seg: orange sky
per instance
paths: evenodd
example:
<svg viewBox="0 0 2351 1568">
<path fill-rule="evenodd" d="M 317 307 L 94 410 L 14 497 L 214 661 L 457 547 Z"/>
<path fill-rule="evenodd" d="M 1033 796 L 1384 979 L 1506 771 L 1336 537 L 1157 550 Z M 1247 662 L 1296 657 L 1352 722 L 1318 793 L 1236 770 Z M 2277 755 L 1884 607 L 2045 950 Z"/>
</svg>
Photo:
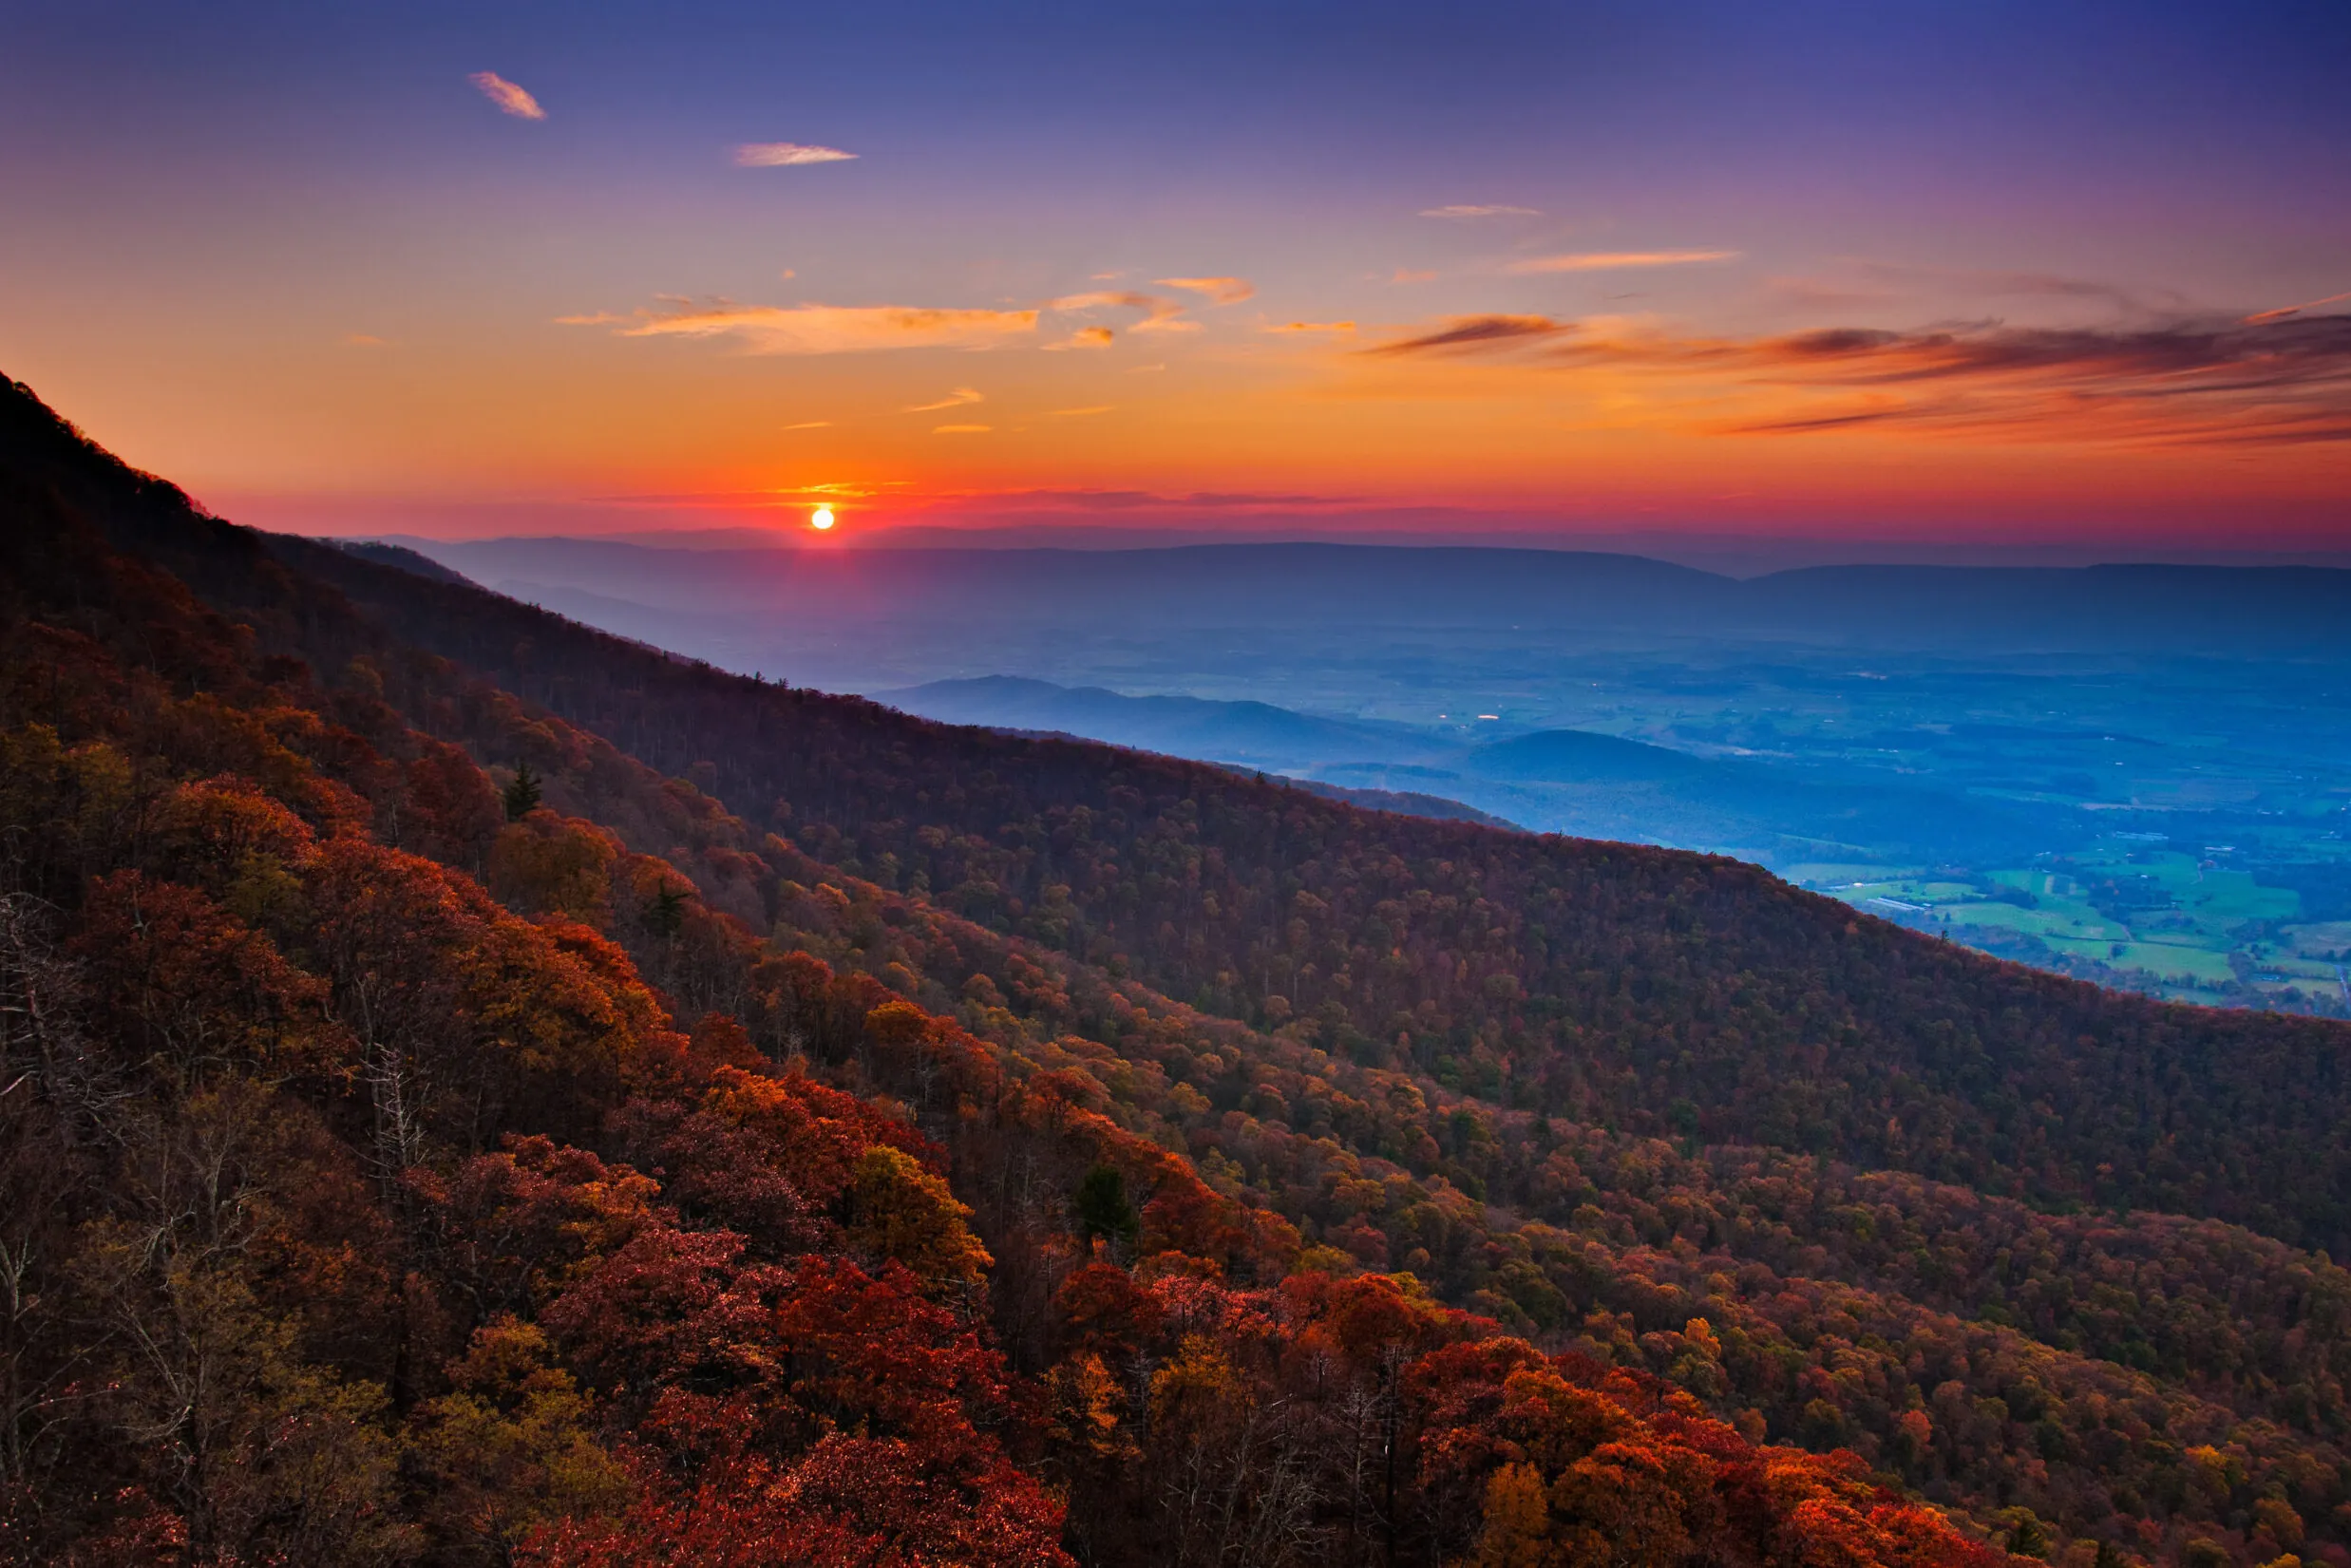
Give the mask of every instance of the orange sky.
<svg viewBox="0 0 2351 1568">
<path fill-rule="evenodd" d="M 2145 13 L 2171 51 L 2114 53 L 2109 31 L 1987 9 L 1965 18 L 1856 20 L 1848 9 L 1796 6 L 1765 28 L 1737 8 L 1707 9 L 1707 27 L 1575 33 L 1572 17 L 1471 7 L 1442 25 L 1374 8 L 1338 51 L 1299 14 L 1262 15 L 1255 37 L 1171 42 L 1116 20 L 1093 39 L 912 28 L 884 50 L 852 20 L 806 24 L 773 47 L 823 65 L 783 87 L 754 67 L 771 12 L 745 8 L 721 56 L 626 28 L 557 37 L 525 21 L 283 14 L 233 3 L 198 27 L 164 7 L 123 31 L 27 20 L 0 57 L 0 365 L 131 460 L 176 478 L 228 516 L 313 532 L 466 533 L 786 523 L 829 497 L 848 536 L 907 523 L 1067 522 L 1283 531 L 1673 529 L 2351 550 L 2351 171 L 2331 33 L 2283 58 L 2189 9 Z M 1456 52 L 1483 75 L 1434 71 Z"/>
</svg>

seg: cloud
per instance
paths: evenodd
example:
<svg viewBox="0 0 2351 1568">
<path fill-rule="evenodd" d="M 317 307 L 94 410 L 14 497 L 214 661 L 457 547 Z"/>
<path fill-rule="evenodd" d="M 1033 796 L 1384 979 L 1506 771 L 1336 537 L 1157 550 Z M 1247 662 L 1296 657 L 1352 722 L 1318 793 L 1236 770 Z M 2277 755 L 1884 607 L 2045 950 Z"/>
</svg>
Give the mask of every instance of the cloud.
<svg viewBox="0 0 2351 1568">
<path fill-rule="evenodd" d="M 1043 345 L 1046 351 L 1107 349 L 1112 346 L 1115 334 L 1108 327 L 1089 326 L 1078 329 L 1067 339 Z"/>
<path fill-rule="evenodd" d="M 1417 336 L 1371 348 L 1361 352 L 1385 356 L 1402 356 L 1438 350 L 1469 349 L 1552 336 L 1570 330 L 1569 326 L 1542 315 L 1485 314 L 1449 318 L 1440 328 Z"/>
<path fill-rule="evenodd" d="M 1536 274 L 1662 267 L 1735 260 L 1744 253 L 1731 250 L 1678 250 L 1646 252 L 1583 253 L 1528 258 L 1509 264 L 1505 270 L 1512 274 Z"/>
<path fill-rule="evenodd" d="M 346 346 L 365 348 L 379 348 L 389 346 L 387 339 L 373 334 L 354 332 L 344 335 L 341 341 Z"/>
<path fill-rule="evenodd" d="M 1773 278 L 1765 288 L 1784 302 L 1801 307 L 1827 309 L 1887 305 L 1901 300 L 1934 297 L 1965 300 L 2019 299 L 2071 302 L 2087 300 L 2109 304 L 2123 313 L 2149 316 L 2179 313 L 2189 303 L 2176 293 L 2122 286 L 2109 282 L 2030 271 L 1949 268 L 1853 257 L 1838 258 L 1824 275 Z"/>
<path fill-rule="evenodd" d="M 1056 297 L 1050 301 L 1047 308 L 1056 312 L 1074 312 L 1108 307 L 1124 307 L 1155 310 L 1178 311 L 1183 307 L 1151 295 L 1130 291 L 1095 291 Z"/>
<path fill-rule="evenodd" d="M 2245 317 L 2244 325 L 2256 325 L 2287 319 L 2319 307 L 2351 300 L 2351 292 L 2345 292 L 2304 302 L 2301 304 L 2264 311 Z"/>
<path fill-rule="evenodd" d="M 946 499 L 958 511 L 1012 505 L 1041 512 L 1133 514 L 1170 510 L 1188 515 L 1210 509 L 1233 512 L 1319 510 L 1351 510 L 1363 506 L 1363 498 L 1299 493 L 1197 492 L 1169 494 L 1139 490 L 1040 489 L 965 492 Z"/>
<path fill-rule="evenodd" d="M 1802 276 L 1784 276 L 1767 280 L 1764 291 L 1783 303 L 1810 310 L 1835 310 L 1850 307 L 1889 305 L 1903 297 L 1899 290 L 1876 283 Z"/>
<path fill-rule="evenodd" d="M 1364 352 L 1390 357 L 1494 355 L 1544 375 L 1584 368 L 1643 378 L 1670 407 L 1676 393 L 1709 410 L 1706 428 L 1747 434 L 1802 434 L 1868 427 L 2005 443 L 2101 443 L 2144 445 L 2264 445 L 2351 442 L 2351 315 L 2292 315 L 2240 321 L 2185 316 L 2120 327 L 2016 327 L 1995 322 L 1905 330 L 1829 328 L 1749 338 L 1694 336 L 1622 318 L 1469 317 Z"/>
<path fill-rule="evenodd" d="M 1244 279 L 1227 276 L 1212 277 L 1171 277 L 1153 280 L 1159 285 L 1204 294 L 1213 305 L 1227 305 L 1242 302 L 1253 297 L 1256 291 L 1253 284 Z"/>
<path fill-rule="evenodd" d="M 1434 280 L 1438 274 L 1433 271 L 1415 271 L 1399 268 L 1393 273 L 1388 281 L 1394 284 L 1412 284 L 1426 282 Z"/>
<path fill-rule="evenodd" d="M 1052 410 L 1052 416 L 1058 418 L 1074 418 L 1094 416 L 1113 411 L 1116 406 L 1104 405 Z"/>
<path fill-rule="evenodd" d="M 786 431 L 794 431 L 832 427 L 833 422 L 827 420 L 816 420 L 788 425 L 781 428 Z"/>
<path fill-rule="evenodd" d="M 1418 216 L 1431 218 L 1450 219 L 1467 219 L 1498 217 L 1527 217 L 1540 216 L 1538 210 L 1521 206 L 1499 204 L 1451 204 L 1419 211 Z"/>
<path fill-rule="evenodd" d="M 909 413 L 931 412 L 983 402 L 985 396 L 976 389 L 969 387 L 957 387 L 944 399 L 923 405 L 912 406 L 901 411 Z"/>
<path fill-rule="evenodd" d="M 967 434 L 989 433 L 993 427 L 987 425 L 976 424 L 951 424 L 935 426 L 932 433 L 943 435 L 950 434 Z"/>
<path fill-rule="evenodd" d="M 998 347 L 1034 331 L 1040 315 L 1036 310 L 948 309 L 901 306 L 843 307 L 808 304 L 789 308 L 742 305 L 725 300 L 698 308 L 690 302 L 672 301 L 673 310 L 616 316 L 608 312 L 557 318 L 561 325 L 616 326 L 620 336 L 637 338 L 665 336 L 730 337 L 753 353 L 805 355 L 920 348 L 980 349 Z"/>
<path fill-rule="evenodd" d="M 855 161 L 858 154 L 827 146 L 788 142 L 742 143 L 734 148 L 733 161 L 738 166 L 749 168 L 786 167 Z"/>
<path fill-rule="evenodd" d="M 472 74 L 467 80 L 495 105 L 508 116 L 532 121 L 542 121 L 547 118 L 544 110 L 532 94 L 518 85 L 493 72 L 483 71 Z"/>
<path fill-rule="evenodd" d="M 1079 312 L 1105 308 L 1137 309 L 1146 314 L 1128 330 L 1139 332 L 1198 331 L 1199 324 L 1183 318 L 1185 306 L 1178 301 L 1136 291 L 1095 291 L 1055 298 L 1046 308 L 1058 312 Z M 1070 347 L 1084 346 L 1072 342 Z"/>
<path fill-rule="evenodd" d="M 1353 319 L 1330 322 L 1315 322 L 1298 321 L 1261 327 L 1261 331 L 1276 333 L 1352 333 L 1356 331 L 1356 324 Z"/>
</svg>

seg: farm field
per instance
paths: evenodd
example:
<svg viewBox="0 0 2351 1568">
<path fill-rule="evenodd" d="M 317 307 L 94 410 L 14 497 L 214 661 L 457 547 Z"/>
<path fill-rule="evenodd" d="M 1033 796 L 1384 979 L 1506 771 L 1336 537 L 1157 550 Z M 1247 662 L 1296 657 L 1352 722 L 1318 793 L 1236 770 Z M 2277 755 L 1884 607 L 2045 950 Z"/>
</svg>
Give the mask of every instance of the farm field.
<svg viewBox="0 0 2351 1568">
<path fill-rule="evenodd" d="M 2293 889 L 2264 885 L 2251 871 L 2224 862 L 2236 852 L 2217 846 L 2182 850 L 2108 840 L 2097 847 L 1959 877 L 1949 868 L 1914 868 L 1893 874 L 1854 864 L 1789 867 L 1799 881 L 1873 913 L 1983 950 L 2113 978 L 2179 1000 L 2238 1000 L 2324 1012 L 2346 1001 L 2344 965 L 2351 962 L 2351 921 L 2302 921 L 2303 897 Z"/>
</svg>

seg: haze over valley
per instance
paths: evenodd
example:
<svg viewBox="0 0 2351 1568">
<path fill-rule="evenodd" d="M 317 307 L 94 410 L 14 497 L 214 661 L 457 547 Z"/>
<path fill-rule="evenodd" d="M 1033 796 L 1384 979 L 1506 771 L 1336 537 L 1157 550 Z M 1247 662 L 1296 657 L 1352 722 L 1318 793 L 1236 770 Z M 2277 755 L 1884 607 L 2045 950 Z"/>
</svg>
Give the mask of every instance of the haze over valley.
<svg viewBox="0 0 2351 1568">
<path fill-rule="evenodd" d="M 695 550 L 559 538 L 453 542 L 402 541 L 460 573 L 601 627 L 747 673 L 849 691 L 946 722 L 1071 734 L 1337 786 L 1452 801 L 1528 829 L 1697 848 L 1750 860 L 1877 914 L 2006 956 L 2175 998 L 2342 1014 L 2351 997 L 2351 573 L 2327 568 L 1813 568 L 1743 580 L 1620 555 L 1396 547 L 1242 545 L 1150 550 Z"/>
</svg>

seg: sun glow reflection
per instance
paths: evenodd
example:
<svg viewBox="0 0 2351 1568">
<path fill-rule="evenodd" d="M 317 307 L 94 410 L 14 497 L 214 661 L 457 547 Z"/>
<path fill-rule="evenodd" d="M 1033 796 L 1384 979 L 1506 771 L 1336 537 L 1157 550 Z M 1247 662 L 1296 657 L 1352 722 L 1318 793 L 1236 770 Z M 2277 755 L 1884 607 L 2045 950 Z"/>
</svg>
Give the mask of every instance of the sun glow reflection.
<svg viewBox="0 0 2351 1568">
<path fill-rule="evenodd" d="M 810 517 L 810 526 L 819 531 L 831 530 L 836 520 L 831 507 L 820 505 L 814 509 Z"/>
</svg>

